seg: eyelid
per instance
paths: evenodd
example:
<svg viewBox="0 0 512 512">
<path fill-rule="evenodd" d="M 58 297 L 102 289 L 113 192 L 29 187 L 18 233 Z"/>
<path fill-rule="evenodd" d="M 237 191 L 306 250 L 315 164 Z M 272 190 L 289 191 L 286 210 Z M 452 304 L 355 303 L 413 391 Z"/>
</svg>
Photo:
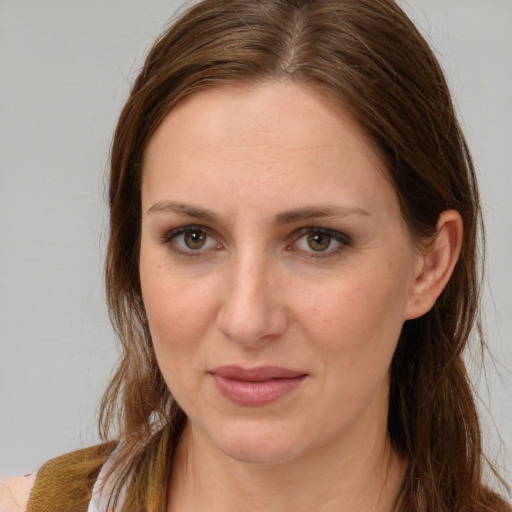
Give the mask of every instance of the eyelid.
<svg viewBox="0 0 512 512">
<path fill-rule="evenodd" d="M 347 244 L 351 243 L 351 239 L 349 235 L 340 231 L 332 229 L 319 226 L 309 226 L 298 229 L 292 236 L 296 238 L 307 234 L 318 233 L 326 235 L 331 237 L 343 243 Z"/>
<path fill-rule="evenodd" d="M 212 234 L 212 230 L 202 225 L 185 225 L 166 232 L 161 238 L 162 243 L 168 245 L 172 251 L 180 255 L 191 257 L 203 256 L 205 252 L 213 248 L 207 248 L 205 249 L 201 248 L 196 250 L 190 249 L 183 249 L 171 243 L 181 235 L 192 232 L 202 232 L 206 234 L 206 236 L 214 240 L 217 244 L 214 249 L 221 249 L 221 244 L 217 237 Z"/>
<path fill-rule="evenodd" d="M 318 226 L 307 226 L 296 230 L 290 237 L 292 241 L 287 245 L 286 249 L 292 251 L 300 251 L 306 253 L 308 257 L 319 258 L 333 256 L 352 244 L 351 237 L 345 233 L 335 230 Z M 185 225 L 167 231 L 161 238 L 162 243 L 168 245 L 172 251 L 180 255 L 192 257 L 203 256 L 208 250 L 219 249 L 223 246 L 219 241 L 219 236 L 213 232 L 210 228 L 202 225 Z M 178 246 L 172 243 L 178 236 L 195 231 L 203 232 L 217 243 L 215 248 L 210 247 L 197 249 L 182 249 Z M 295 244 L 303 237 L 312 234 L 321 234 L 329 237 L 341 245 L 334 248 L 323 251 L 305 251 L 296 247 Z"/>
<path fill-rule="evenodd" d="M 324 251 L 303 251 L 310 257 L 319 258 L 333 256 L 352 244 L 352 240 L 350 236 L 342 232 L 335 230 L 318 226 L 310 226 L 301 228 L 293 233 L 292 238 L 292 246 L 296 244 L 303 236 L 314 234 L 321 234 L 329 237 L 340 244 L 338 247 Z M 288 246 L 288 250 L 301 250 L 294 247 Z"/>
</svg>

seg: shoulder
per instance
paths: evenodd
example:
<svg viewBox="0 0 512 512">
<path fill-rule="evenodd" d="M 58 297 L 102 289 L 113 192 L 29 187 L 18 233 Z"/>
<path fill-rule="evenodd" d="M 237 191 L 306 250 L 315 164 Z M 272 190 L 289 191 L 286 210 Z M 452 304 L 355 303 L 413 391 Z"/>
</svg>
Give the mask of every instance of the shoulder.
<svg viewBox="0 0 512 512">
<path fill-rule="evenodd" d="M 34 512 L 39 511 L 86 511 L 91 498 L 94 485 L 103 465 L 115 447 L 116 442 L 109 442 L 62 455 L 47 462 L 39 469 L 36 480 L 30 494 L 29 509 Z"/>
<path fill-rule="evenodd" d="M 0 512 L 21 512 L 25 511 L 29 500 L 30 494 L 36 478 L 36 474 L 31 474 L 22 476 L 0 481 Z"/>
<path fill-rule="evenodd" d="M 36 474 L 31 474 L 6 480 L 0 482 L 0 512 L 25 512 L 27 508 L 33 511 L 63 510 L 76 511 L 87 510 L 87 505 L 91 498 L 93 486 L 102 466 L 115 447 L 116 443 L 110 442 L 66 454 L 46 462 Z"/>
</svg>

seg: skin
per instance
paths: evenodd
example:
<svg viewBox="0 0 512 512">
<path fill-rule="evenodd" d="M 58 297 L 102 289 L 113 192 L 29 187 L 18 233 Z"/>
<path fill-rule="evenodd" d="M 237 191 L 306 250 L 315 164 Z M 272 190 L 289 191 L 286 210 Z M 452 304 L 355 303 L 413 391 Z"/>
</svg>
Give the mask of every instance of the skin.
<svg viewBox="0 0 512 512">
<path fill-rule="evenodd" d="M 179 445 L 169 495 L 169 510 L 367 511 L 391 510 L 403 476 L 404 464 L 391 448 L 386 434 L 390 363 L 404 321 L 428 312 L 451 275 L 460 247 L 462 224 L 456 211 L 441 214 L 437 239 L 424 251 L 414 246 L 404 224 L 395 192 L 371 140 L 341 106 L 319 91 L 289 82 L 272 82 L 258 85 L 213 87 L 189 96 L 168 115 L 150 140 L 143 161 L 140 273 L 143 297 L 159 366 L 167 384 L 189 418 Z M 224 364 L 250 368 L 268 364 L 296 370 L 308 375 L 295 390 L 267 406 L 247 407 L 234 404 L 220 393 L 209 371 Z M 289 215 L 305 208 L 334 209 L 327 214 Z M 308 240 L 308 233 L 320 236 L 318 228 L 339 233 Z M 175 230 L 195 225 L 193 238 Z M 204 209 L 215 215 L 205 219 Z M 193 246 L 198 235 L 206 237 Z"/>
<path fill-rule="evenodd" d="M 26 510 L 28 503 L 31 490 L 36 478 L 36 473 L 8 479 L 0 482 L 0 512 L 21 512 Z"/>
</svg>

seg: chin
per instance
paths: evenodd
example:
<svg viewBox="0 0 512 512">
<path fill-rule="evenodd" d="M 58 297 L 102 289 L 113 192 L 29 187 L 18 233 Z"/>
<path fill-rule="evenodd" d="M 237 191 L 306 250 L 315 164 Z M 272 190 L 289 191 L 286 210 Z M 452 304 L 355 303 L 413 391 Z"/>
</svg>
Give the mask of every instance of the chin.
<svg viewBox="0 0 512 512">
<path fill-rule="evenodd" d="M 288 450 L 282 446 L 269 446 L 268 439 L 266 445 L 262 446 L 261 444 L 256 445 L 246 441 L 238 444 L 232 443 L 228 446 L 224 447 L 217 447 L 228 457 L 239 462 L 256 465 L 276 465 L 284 463 L 294 459 L 296 455 L 293 450 Z"/>
<path fill-rule="evenodd" d="M 273 465 L 287 462 L 297 457 L 304 448 L 303 436 L 294 436 L 288 431 L 285 436 L 279 436 L 279 430 L 285 430 L 270 425 L 266 428 L 257 428 L 244 422 L 232 428 L 223 428 L 221 432 L 217 431 L 212 434 L 207 434 L 210 443 L 226 456 L 237 461 L 257 465 Z M 298 446 L 297 440 L 302 440 L 301 446 Z"/>
</svg>

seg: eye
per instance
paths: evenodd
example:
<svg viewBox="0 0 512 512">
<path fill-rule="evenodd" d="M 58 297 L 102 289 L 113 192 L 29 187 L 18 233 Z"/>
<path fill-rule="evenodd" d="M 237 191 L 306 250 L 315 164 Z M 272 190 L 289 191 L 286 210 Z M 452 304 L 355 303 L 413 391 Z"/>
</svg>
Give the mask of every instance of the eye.
<svg viewBox="0 0 512 512">
<path fill-rule="evenodd" d="M 199 231 L 191 231 L 187 232 L 182 235 L 183 241 L 187 248 L 194 250 L 200 249 L 206 244 L 208 235 L 206 233 Z"/>
<path fill-rule="evenodd" d="M 350 244 L 350 238 L 343 233 L 325 228 L 309 227 L 311 228 L 305 228 L 298 233 L 298 237 L 292 248 L 308 253 L 313 257 L 329 256 L 340 251 L 346 246 Z"/>
<path fill-rule="evenodd" d="M 209 249 L 217 249 L 222 246 L 212 237 L 205 228 L 198 226 L 186 226 L 174 230 L 164 236 L 164 243 L 168 244 L 173 251 L 179 254 L 189 256 L 198 256 Z"/>
</svg>

